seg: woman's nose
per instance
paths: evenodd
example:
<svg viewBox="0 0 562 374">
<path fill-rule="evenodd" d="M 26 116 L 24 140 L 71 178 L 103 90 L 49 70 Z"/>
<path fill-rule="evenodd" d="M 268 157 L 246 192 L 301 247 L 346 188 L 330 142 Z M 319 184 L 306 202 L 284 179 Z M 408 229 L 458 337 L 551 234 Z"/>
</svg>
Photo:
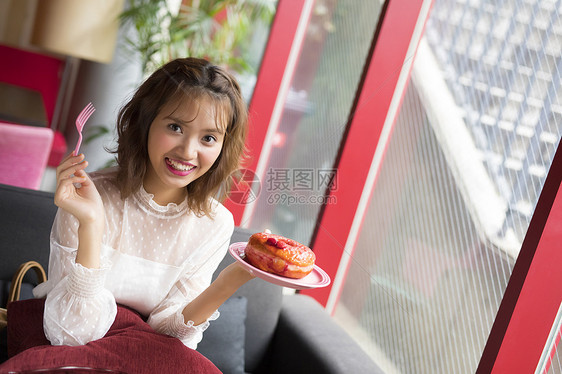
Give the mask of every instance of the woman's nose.
<svg viewBox="0 0 562 374">
<path fill-rule="evenodd" d="M 182 148 L 182 154 L 187 160 L 196 158 L 198 151 L 198 149 L 199 145 L 197 141 L 193 139 L 188 139 L 183 143 Z"/>
</svg>

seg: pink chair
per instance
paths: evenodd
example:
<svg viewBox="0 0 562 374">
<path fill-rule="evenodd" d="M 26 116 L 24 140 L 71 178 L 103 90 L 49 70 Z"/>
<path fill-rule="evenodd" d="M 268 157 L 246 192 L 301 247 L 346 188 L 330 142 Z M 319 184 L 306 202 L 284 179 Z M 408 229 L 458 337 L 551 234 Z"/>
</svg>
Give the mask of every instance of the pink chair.
<svg viewBox="0 0 562 374">
<path fill-rule="evenodd" d="M 19 125 L 0 122 L 0 183 L 5 184 L 33 189 L 39 189 L 43 175 L 47 165 L 53 142 L 54 134 L 53 130 L 49 128 L 23 125 Z"/>
<path fill-rule="evenodd" d="M 31 51 L 0 44 L 0 82 L 32 90 L 40 93 L 43 103 L 45 111 L 47 123 L 47 127 L 53 127 L 53 120 L 57 99 L 61 88 L 61 84 L 65 63 L 65 59 L 43 53 Z M 64 129 L 56 128 L 50 156 L 48 163 L 51 166 L 56 167 L 67 152 L 67 144 L 62 132 Z M 14 119 L 10 119 L 2 118 L 3 121 L 26 124 L 25 123 Z"/>
</svg>

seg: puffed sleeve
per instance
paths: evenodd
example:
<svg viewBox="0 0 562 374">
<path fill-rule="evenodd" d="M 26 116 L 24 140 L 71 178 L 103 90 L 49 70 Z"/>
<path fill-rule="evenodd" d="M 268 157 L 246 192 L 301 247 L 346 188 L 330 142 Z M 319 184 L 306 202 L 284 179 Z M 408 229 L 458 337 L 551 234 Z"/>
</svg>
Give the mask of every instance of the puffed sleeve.
<svg viewBox="0 0 562 374">
<path fill-rule="evenodd" d="M 60 208 L 56 216 L 51 233 L 48 281 L 37 286 L 34 290 L 35 297 L 46 297 L 43 324 L 46 337 L 54 345 L 82 345 L 102 337 L 106 334 L 115 319 L 117 308 L 114 297 L 104 286 L 106 274 L 110 266 L 109 262 L 102 257 L 100 269 L 90 269 L 76 263 L 75 259 L 78 245 L 78 223 L 75 217 Z"/>
<path fill-rule="evenodd" d="M 209 326 L 209 322 L 217 319 L 220 315 L 217 309 L 204 323 L 195 326 L 192 320 L 186 324 L 182 313 L 184 308 L 210 285 L 213 274 L 224 257 L 227 251 L 234 227 L 232 216 L 222 223 L 222 230 L 214 235 L 214 239 L 205 250 L 209 254 L 197 264 L 187 264 L 180 278 L 175 284 L 164 300 L 150 313 L 148 323 L 158 332 L 178 338 L 189 348 L 196 349 L 197 345 L 202 339 L 203 333 Z"/>
</svg>

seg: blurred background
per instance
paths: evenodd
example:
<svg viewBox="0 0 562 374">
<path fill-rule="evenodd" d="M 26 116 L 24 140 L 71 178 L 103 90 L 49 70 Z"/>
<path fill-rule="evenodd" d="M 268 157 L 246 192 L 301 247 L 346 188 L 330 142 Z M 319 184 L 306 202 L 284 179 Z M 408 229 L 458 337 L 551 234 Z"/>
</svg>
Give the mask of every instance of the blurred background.
<svg viewBox="0 0 562 374">
<path fill-rule="evenodd" d="M 1 0 L 0 5 L 0 121 L 52 132 L 25 173 L 39 173 L 29 188 L 54 190 L 53 169 L 78 140 L 73 120 L 90 100 L 97 110 L 86 126 L 82 150 L 90 162 L 90 171 L 113 165 L 113 155 L 106 150 L 115 146 L 115 122 L 118 111 L 145 77 L 171 58 L 183 56 L 205 57 L 235 73 L 240 82 L 252 117 L 248 144 L 249 158 L 226 205 L 233 212 L 237 225 L 259 231 L 265 228 L 313 247 L 318 256 L 317 264 L 329 273 L 333 284 L 326 289 L 309 291 L 388 373 L 473 373 L 479 367 L 496 318 L 521 252 L 535 253 L 537 246 L 524 245 L 529 232 L 542 231 L 545 225 L 531 222 L 549 174 L 560 176 L 560 166 L 553 166 L 562 131 L 562 5 L 560 0 L 371 0 L 367 1 L 323 0 L 115 0 Z M 529 364 L 541 372 L 562 373 L 556 339 L 546 340 L 556 326 L 562 295 L 560 287 L 544 274 L 540 298 L 549 304 L 523 305 L 544 322 L 540 329 L 530 320 L 526 329 L 542 331 L 534 344 L 537 355 L 528 354 Z M 0 182 L 18 185 L 22 166 L 0 159 L 2 176 L 18 175 Z M 560 258 L 549 257 L 560 269 Z M 553 206 L 553 196 L 542 214 Z"/>
</svg>

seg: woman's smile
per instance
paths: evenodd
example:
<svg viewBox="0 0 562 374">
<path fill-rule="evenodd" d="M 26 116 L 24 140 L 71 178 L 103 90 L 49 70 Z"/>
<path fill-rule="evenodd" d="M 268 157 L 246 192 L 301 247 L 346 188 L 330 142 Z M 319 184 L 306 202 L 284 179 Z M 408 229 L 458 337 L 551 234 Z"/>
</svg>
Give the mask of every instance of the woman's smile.
<svg viewBox="0 0 562 374">
<path fill-rule="evenodd" d="M 185 176 L 189 174 L 195 170 L 196 166 L 190 163 L 172 159 L 171 159 L 167 157 L 165 159 L 166 164 L 171 172 L 177 175 L 181 176 Z"/>
</svg>

